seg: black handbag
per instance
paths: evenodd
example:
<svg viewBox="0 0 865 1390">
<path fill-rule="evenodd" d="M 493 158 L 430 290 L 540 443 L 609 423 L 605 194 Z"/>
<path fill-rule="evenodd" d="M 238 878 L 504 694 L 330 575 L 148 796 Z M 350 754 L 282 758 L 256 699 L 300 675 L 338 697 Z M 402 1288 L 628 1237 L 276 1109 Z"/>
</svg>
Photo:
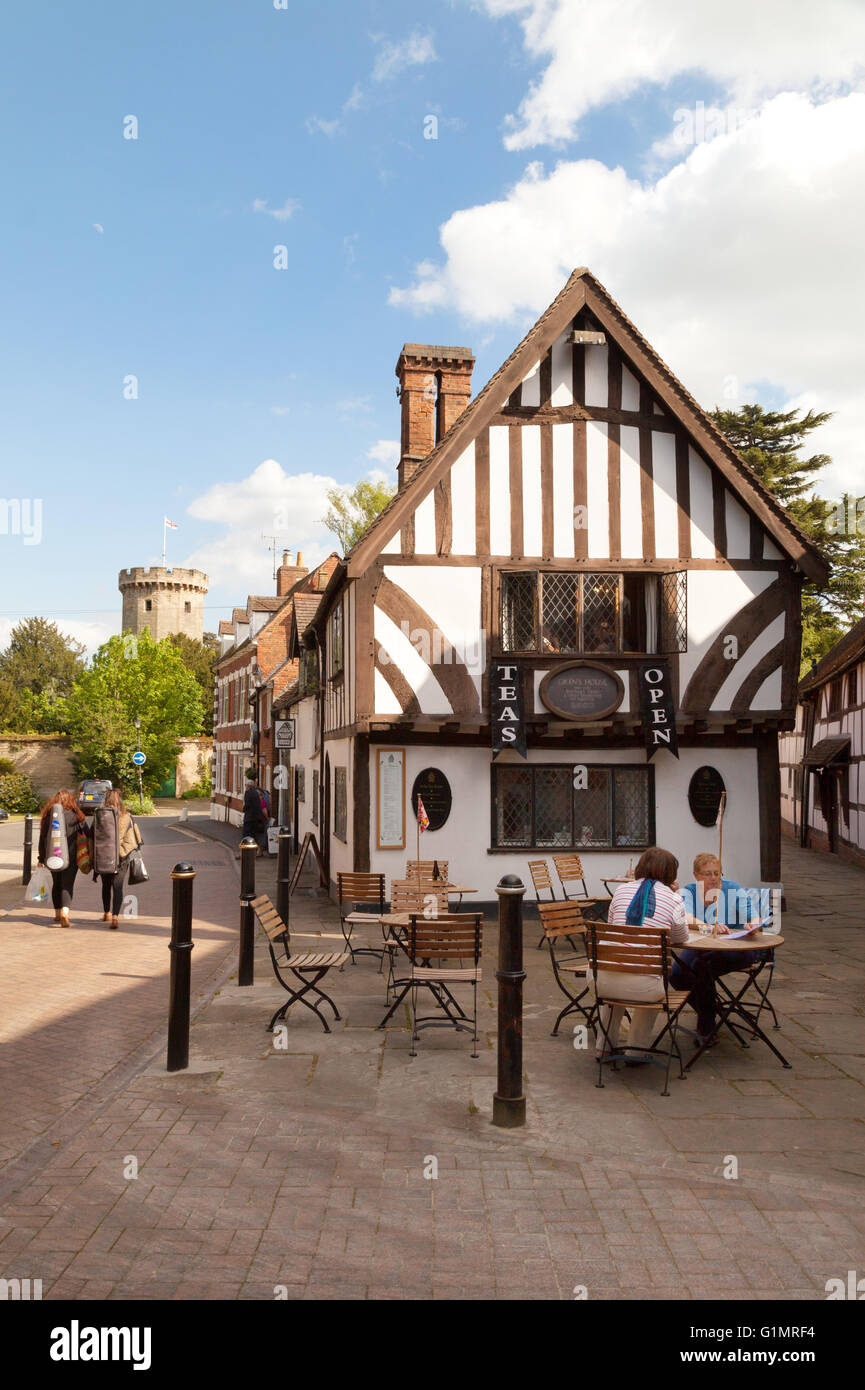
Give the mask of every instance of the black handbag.
<svg viewBox="0 0 865 1390">
<path fill-rule="evenodd" d="M 141 854 L 139 850 L 135 850 L 130 856 L 129 861 L 129 873 L 128 880 L 131 887 L 149 881 L 149 876 Z"/>
</svg>

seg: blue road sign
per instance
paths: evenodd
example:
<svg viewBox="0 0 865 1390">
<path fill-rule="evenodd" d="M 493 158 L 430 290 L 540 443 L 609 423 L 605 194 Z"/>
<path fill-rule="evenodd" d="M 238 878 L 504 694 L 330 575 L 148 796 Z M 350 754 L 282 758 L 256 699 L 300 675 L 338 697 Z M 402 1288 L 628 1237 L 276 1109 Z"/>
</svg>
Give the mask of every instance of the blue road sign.
<svg viewBox="0 0 865 1390">
<path fill-rule="evenodd" d="M 142 751 L 136 751 L 132 756 L 132 760 L 135 765 L 138 766 L 145 764 L 146 760 L 146 754 Z"/>
</svg>

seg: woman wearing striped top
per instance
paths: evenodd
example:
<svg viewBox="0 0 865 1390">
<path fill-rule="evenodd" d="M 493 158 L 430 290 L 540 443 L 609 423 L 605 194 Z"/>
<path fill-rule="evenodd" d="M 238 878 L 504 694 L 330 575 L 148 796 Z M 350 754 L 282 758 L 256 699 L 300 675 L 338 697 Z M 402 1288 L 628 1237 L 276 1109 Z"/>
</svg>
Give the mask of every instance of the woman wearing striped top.
<svg viewBox="0 0 865 1390">
<path fill-rule="evenodd" d="M 689 934 L 684 903 L 678 895 L 678 860 L 669 852 L 655 845 L 642 855 L 635 869 L 635 881 L 621 884 L 613 895 L 608 914 L 608 924 L 617 926 L 632 925 L 656 928 L 669 932 L 672 944 L 687 943 Z M 664 996 L 662 976 L 627 976 L 599 969 L 598 982 L 605 997 L 621 997 L 649 1003 L 662 1000 Z M 637 1049 L 651 1047 L 651 1037 L 661 1018 L 650 1011 L 634 1010 L 628 1037 L 635 1050 L 630 1060 L 643 1060 Z M 624 1008 L 603 1006 L 601 1020 L 611 1047 L 617 1046 L 619 1029 Z M 604 1042 L 603 1033 L 597 1032 L 598 1056 Z M 588 984 L 594 984 L 590 966 L 587 972 Z"/>
</svg>

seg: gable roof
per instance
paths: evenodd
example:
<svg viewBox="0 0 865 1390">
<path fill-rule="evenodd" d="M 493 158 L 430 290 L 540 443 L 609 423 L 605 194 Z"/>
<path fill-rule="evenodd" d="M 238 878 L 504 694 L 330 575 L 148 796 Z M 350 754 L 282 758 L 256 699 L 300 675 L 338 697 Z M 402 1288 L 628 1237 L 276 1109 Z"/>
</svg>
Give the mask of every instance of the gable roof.
<svg viewBox="0 0 865 1390">
<path fill-rule="evenodd" d="M 219 621 L 219 635 L 229 635 L 233 634 L 234 629 L 232 621 L 224 619 Z"/>
<path fill-rule="evenodd" d="M 247 612 L 250 613 L 254 611 L 267 611 L 274 612 L 283 604 L 287 595 L 268 595 L 264 596 L 250 595 L 247 601 Z"/>
<path fill-rule="evenodd" d="M 398 491 L 346 557 L 349 578 L 364 572 L 417 506 L 476 436 L 496 415 L 510 395 L 583 307 L 589 310 L 707 457 L 761 522 L 782 550 L 815 582 L 825 583 L 828 577 L 828 562 L 683 386 L 588 269 L 583 267 L 574 271 L 563 289 L 424 461 L 420 463 L 408 483 Z"/>
<path fill-rule="evenodd" d="M 822 685 L 865 657 L 865 618 L 859 620 L 826 654 L 812 671 L 803 678 L 799 686 L 799 693 L 804 694 Z"/>
</svg>

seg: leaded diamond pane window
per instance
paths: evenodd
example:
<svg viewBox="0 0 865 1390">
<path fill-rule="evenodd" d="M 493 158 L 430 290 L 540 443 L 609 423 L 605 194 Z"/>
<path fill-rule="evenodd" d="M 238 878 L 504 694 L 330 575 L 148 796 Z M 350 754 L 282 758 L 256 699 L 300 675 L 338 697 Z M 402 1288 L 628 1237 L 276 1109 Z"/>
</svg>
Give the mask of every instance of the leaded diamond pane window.
<svg viewBox="0 0 865 1390">
<path fill-rule="evenodd" d="M 583 650 L 593 652 L 616 652 L 619 648 L 618 629 L 621 576 L 610 574 L 587 574 L 583 576 L 582 592 Z"/>
<path fill-rule="evenodd" d="M 687 651 L 687 571 L 664 574 L 661 578 L 660 629 L 660 650 L 665 653 L 679 653 Z"/>
<path fill-rule="evenodd" d="M 649 844 L 649 809 L 645 791 L 645 779 L 644 770 L 623 768 L 614 772 L 614 807 L 615 841 L 617 846 L 633 846 Z"/>
<path fill-rule="evenodd" d="M 574 652 L 578 650 L 579 600 L 579 586 L 580 574 L 545 572 L 541 575 L 542 611 L 542 650 L 552 652 Z"/>
<path fill-rule="evenodd" d="M 609 847 L 613 844 L 612 833 L 610 782 L 610 769 L 587 766 L 586 787 L 577 786 L 574 791 L 575 844 L 584 847 Z"/>
<path fill-rule="evenodd" d="M 334 808 L 333 815 L 335 836 L 345 842 L 347 838 L 347 768 L 338 766 L 334 771 Z"/>
<path fill-rule="evenodd" d="M 537 648 L 536 618 L 537 606 L 537 575 L 533 573 L 509 573 L 502 574 L 502 638 L 504 651 L 531 651 Z"/>
<path fill-rule="evenodd" d="M 535 843 L 540 846 L 558 847 L 569 846 L 572 841 L 572 807 L 571 803 L 572 773 L 570 767 L 552 768 L 538 768 L 534 775 L 535 807 Z"/>
<path fill-rule="evenodd" d="M 492 766 L 493 826 L 494 848 L 613 850 L 617 848 L 644 849 L 654 842 L 654 769 L 644 766 L 583 764 L 585 775 L 575 776 L 572 764 L 516 766 Z"/>
<path fill-rule="evenodd" d="M 495 802 L 495 817 L 496 845 L 501 846 L 519 846 L 532 844 L 532 770 L 528 768 L 499 767 L 494 769 L 497 783 Z"/>
</svg>

